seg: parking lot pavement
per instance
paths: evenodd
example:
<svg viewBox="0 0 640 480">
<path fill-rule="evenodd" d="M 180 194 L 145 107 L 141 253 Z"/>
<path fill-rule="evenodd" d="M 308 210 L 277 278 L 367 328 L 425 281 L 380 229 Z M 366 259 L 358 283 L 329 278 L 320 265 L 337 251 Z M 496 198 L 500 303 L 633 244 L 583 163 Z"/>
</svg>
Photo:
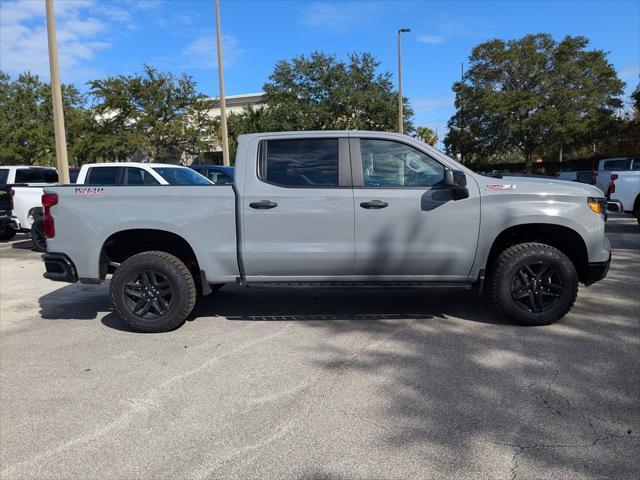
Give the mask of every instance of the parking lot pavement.
<svg viewBox="0 0 640 480">
<path fill-rule="evenodd" d="M 0 245 L 0 479 L 292 478 L 297 479 L 520 478 L 638 478 L 640 470 L 640 230 L 633 219 L 611 218 L 607 227 L 614 248 L 613 263 L 607 280 L 581 290 L 575 307 L 566 318 L 551 327 L 515 327 L 501 318 L 470 291 L 450 289 L 245 289 L 229 286 L 199 304 L 193 319 L 175 332 L 155 335 L 131 334 L 110 310 L 106 286 L 68 285 L 43 280 L 40 260 L 24 239 Z"/>
</svg>

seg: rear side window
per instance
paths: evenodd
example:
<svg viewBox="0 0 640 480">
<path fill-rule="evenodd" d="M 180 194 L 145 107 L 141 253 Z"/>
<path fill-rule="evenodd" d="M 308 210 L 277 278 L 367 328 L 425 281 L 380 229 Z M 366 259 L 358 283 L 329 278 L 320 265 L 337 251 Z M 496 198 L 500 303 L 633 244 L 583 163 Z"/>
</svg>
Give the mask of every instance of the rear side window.
<svg viewBox="0 0 640 480">
<path fill-rule="evenodd" d="M 259 178 L 269 183 L 287 187 L 337 187 L 339 166 L 338 153 L 338 139 L 310 139 L 296 140 L 270 140 L 262 142 L 259 166 Z"/>
<path fill-rule="evenodd" d="M 86 179 L 85 183 L 93 185 L 118 185 L 118 179 L 121 167 L 94 167 L 89 169 Z"/>
<path fill-rule="evenodd" d="M 15 176 L 15 183 L 54 183 L 58 182 L 58 175 L 56 171 L 52 169 L 42 168 L 25 168 L 21 169 L 17 169 Z"/>
<path fill-rule="evenodd" d="M 7 169 L 0 169 L 0 184 L 6 184 L 7 182 L 9 170 Z"/>
<path fill-rule="evenodd" d="M 125 175 L 124 184 L 129 185 L 158 185 L 159 183 L 150 173 L 143 169 L 134 167 L 127 167 L 125 170 Z"/>
</svg>

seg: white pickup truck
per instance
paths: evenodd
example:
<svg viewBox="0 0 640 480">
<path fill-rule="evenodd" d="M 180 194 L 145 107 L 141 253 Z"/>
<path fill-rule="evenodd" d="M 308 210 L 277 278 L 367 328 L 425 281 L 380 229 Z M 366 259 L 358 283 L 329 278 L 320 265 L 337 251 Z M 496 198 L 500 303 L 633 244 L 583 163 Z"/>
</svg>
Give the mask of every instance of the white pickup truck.
<svg viewBox="0 0 640 480">
<path fill-rule="evenodd" d="M 540 325 L 552 323 L 567 314 L 576 299 L 579 281 L 587 285 L 606 277 L 610 262 L 610 245 L 604 233 L 605 198 L 594 186 L 545 178 L 487 177 L 474 173 L 442 153 L 413 138 L 393 133 L 354 131 L 255 133 L 238 137 L 234 184 L 111 186 L 72 185 L 47 187 L 43 199 L 48 252 L 43 258 L 47 279 L 70 282 L 101 283 L 111 272 L 110 294 L 115 310 L 135 330 L 151 333 L 178 328 L 192 311 L 198 291 L 207 295 L 224 284 L 292 286 L 379 286 L 404 288 L 442 284 L 486 291 L 497 309 L 519 323 Z"/>
<path fill-rule="evenodd" d="M 58 183 L 58 174 L 56 169 L 51 167 L 27 166 L 0 166 L 0 184 L 12 185 L 13 197 L 13 208 L 12 213 L 13 225 L 16 230 L 30 234 L 32 238 L 34 249 L 40 251 L 46 251 L 46 241 L 42 227 L 42 210 L 41 199 L 44 186 Z"/>
<path fill-rule="evenodd" d="M 607 205 L 609 210 L 620 213 L 626 213 L 635 216 L 640 225 L 640 169 L 632 171 L 611 171 L 608 189 L 608 200 Z"/>
</svg>

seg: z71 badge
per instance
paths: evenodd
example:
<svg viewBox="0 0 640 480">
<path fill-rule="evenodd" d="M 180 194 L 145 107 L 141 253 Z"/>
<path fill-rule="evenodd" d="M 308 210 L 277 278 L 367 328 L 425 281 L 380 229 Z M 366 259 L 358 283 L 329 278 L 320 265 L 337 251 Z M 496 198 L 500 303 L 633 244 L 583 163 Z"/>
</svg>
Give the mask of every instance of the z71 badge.
<svg viewBox="0 0 640 480">
<path fill-rule="evenodd" d="M 516 189 L 516 185 L 512 184 L 490 184 L 486 186 L 487 190 L 499 190 L 497 191 L 504 190 L 514 190 Z"/>
<path fill-rule="evenodd" d="M 74 191 L 75 195 L 99 195 L 104 193 L 104 188 L 102 187 L 76 187 Z"/>
</svg>

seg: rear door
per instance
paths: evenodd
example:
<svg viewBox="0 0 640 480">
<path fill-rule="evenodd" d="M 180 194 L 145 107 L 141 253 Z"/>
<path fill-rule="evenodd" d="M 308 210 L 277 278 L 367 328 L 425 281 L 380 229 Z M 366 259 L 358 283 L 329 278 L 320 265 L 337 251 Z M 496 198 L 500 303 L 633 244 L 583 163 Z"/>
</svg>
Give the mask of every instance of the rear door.
<svg viewBox="0 0 640 480">
<path fill-rule="evenodd" d="M 242 201 L 243 241 L 242 252 L 247 280 L 283 280 L 288 278 L 299 281 L 325 280 L 353 275 L 355 255 L 354 246 L 354 213 L 347 139 L 329 135 L 325 137 L 309 138 L 288 137 L 259 140 L 257 169 L 246 168 Z M 255 164 L 253 159 L 247 159 L 247 166 Z"/>
<path fill-rule="evenodd" d="M 414 146 L 400 141 L 362 138 L 352 138 L 350 143 L 353 169 L 355 225 L 356 274 L 370 279 L 407 280 L 412 276 L 430 280 L 461 280 L 467 277 L 473 264 L 478 239 L 480 215 L 479 192 L 474 180 L 468 179 L 469 198 L 455 200 L 451 189 L 444 186 L 445 165 Z"/>
</svg>

